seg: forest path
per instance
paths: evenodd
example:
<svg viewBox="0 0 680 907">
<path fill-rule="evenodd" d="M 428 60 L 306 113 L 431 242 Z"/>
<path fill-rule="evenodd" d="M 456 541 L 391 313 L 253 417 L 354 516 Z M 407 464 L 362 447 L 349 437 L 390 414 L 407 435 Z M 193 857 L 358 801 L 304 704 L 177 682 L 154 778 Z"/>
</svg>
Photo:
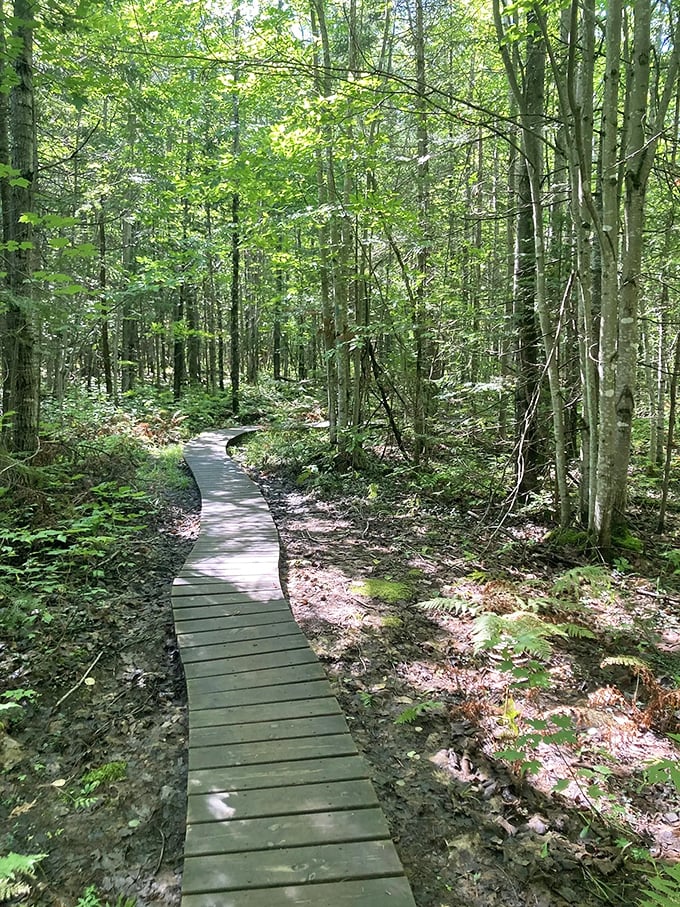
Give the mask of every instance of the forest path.
<svg viewBox="0 0 680 907">
<path fill-rule="evenodd" d="M 227 443 L 250 429 L 204 432 L 185 446 L 184 455 L 202 495 L 201 529 L 197 543 L 172 587 L 173 613 L 187 685 L 189 712 L 189 755 L 188 800 L 182 907 L 416 907 L 369 777 L 368 767 L 358 752 L 321 665 L 294 620 L 278 578 L 279 543 L 276 527 L 258 488 L 226 454 Z"/>
</svg>

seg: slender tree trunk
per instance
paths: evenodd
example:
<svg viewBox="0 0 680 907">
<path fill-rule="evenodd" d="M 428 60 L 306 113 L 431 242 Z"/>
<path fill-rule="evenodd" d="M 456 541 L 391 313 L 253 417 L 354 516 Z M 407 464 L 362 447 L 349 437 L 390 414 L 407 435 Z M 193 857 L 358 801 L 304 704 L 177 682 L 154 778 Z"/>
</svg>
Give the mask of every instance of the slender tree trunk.
<svg viewBox="0 0 680 907">
<path fill-rule="evenodd" d="M 102 198 L 98 223 L 99 251 L 99 283 L 100 305 L 100 338 L 102 362 L 104 373 L 106 394 L 111 400 L 114 396 L 113 370 L 109 330 L 109 313 L 107 279 L 107 260 L 106 227 L 103 198 Z"/>
<path fill-rule="evenodd" d="M 8 251 L 6 257 L 9 302 L 5 318 L 9 391 L 8 404 L 13 414 L 10 447 L 17 452 L 33 452 L 38 446 L 39 381 L 36 360 L 36 345 L 33 321 L 31 279 L 33 252 L 33 226 L 21 216 L 32 211 L 37 170 L 33 80 L 33 35 L 35 8 L 34 0 L 15 0 L 13 9 L 15 26 L 13 37 L 16 47 L 14 63 L 14 82 L 10 91 L 11 165 L 18 177 L 11 180 L 9 191 L 9 240 L 16 247 Z"/>
<path fill-rule="evenodd" d="M 419 244 L 416 256 L 416 282 L 414 295 L 415 307 L 413 312 L 415 365 L 414 406 L 414 462 L 417 466 L 422 459 L 427 458 L 429 447 L 429 421 L 431 402 L 430 372 L 432 365 L 432 351 L 430 342 L 427 309 L 427 293 L 430 265 L 430 232 L 429 213 L 430 199 L 429 136 L 423 0 L 415 0 L 415 18 L 413 35 L 416 69 L 416 125 L 418 162 L 417 166 L 416 183 L 419 236 Z"/>
</svg>

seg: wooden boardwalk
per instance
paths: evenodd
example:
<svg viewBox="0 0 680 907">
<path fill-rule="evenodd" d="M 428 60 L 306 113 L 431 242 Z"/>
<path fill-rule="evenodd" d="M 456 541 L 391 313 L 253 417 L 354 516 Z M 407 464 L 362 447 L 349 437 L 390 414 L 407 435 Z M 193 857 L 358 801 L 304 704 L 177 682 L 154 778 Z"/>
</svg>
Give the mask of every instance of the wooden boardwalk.
<svg viewBox="0 0 680 907">
<path fill-rule="evenodd" d="M 201 531 L 197 542 L 173 587 L 173 609 L 188 691 L 190 733 L 187 820 L 182 907 L 416 907 L 381 811 L 363 758 L 359 755 L 322 668 L 294 620 L 281 589 L 278 570 L 279 546 L 276 528 L 256 485 L 226 455 L 226 444 L 245 430 L 204 433 L 186 445 L 184 454 L 202 494 Z"/>
</svg>

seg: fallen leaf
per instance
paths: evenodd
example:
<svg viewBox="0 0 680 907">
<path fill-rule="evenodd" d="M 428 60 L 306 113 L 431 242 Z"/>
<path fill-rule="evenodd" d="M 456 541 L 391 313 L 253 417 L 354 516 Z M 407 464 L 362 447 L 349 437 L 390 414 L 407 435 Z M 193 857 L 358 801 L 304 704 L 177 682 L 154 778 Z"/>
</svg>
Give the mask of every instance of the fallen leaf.
<svg viewBox="0 0 680 907">
<path fill-rule="evenodd" d="M 29 803 L 24 803 L 17 806 L 10 812 L 9 818 L 13 818 L 24 814 L 31 810 L 37 801 L 37 797 L 36 799 Z"/>
</svg>

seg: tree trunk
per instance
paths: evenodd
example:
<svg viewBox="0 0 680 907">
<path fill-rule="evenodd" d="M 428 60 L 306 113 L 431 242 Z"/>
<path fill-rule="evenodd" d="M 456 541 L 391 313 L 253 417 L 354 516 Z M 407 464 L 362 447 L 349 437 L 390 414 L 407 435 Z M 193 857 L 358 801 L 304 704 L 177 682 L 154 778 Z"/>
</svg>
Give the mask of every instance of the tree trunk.
<svg viewBox="0 0 680 907">
<path fill-rule="evenodd" d="M 21 220 L 23 214 L 32 212 L 37 168 L 35 148 L 36 142 L 33 79 L 33 35 L 35 8 L 34 0 L 14 0 L 14 25 L 13 41 L 16 45 L 16 57 L 14 61 L 14 81 L 10 94 L 11 165 L 17 176 L 11 180 L 7 193 L 9 204 L 9 215 L 7 219 L 8 239 L 16 247 L 6 253 L 7 286 L 9 299 L 5 318 L 7 378 L 9 384 L 8 405 L 13 414 L 9 447 L 18 452 L 33 452 L 38 446 L 39 385 L 33 324 L 31 278 L 33 254 L 33 232 L 31 223 Z"/>
</svg>

